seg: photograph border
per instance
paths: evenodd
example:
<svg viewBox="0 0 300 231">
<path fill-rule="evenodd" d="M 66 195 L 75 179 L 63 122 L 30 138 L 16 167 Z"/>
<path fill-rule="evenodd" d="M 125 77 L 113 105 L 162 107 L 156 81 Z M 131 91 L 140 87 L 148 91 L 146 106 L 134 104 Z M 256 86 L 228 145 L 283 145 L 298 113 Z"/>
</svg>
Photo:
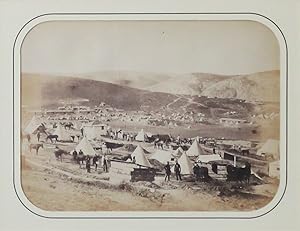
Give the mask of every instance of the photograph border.
<svg viewBox="0 0 300 231">
<path fill-rule="evenodd" d="M 288 179 L 288 172 L 287 168 L 288 164 L 288 78 L 288 46 L 286 38 L 283 32 L 277 24 L 271 19 L 261 14 L 249 12 L 215 13 L 178 13 L 139 13 L 133 12 L 135 13 L 50 13 L 38 15 L 25 23 L 16 36 L 13 47 L 13 97 L 12 95 L 13 101 L 13 140 L 13 186 L 16 194 L 20 202 L 27 210 L 36 215 L 43 218 L 56 219 L 252 219 L 261 217 L 269 213 L 275 209 L 282 200 L 286 192 Z M 138 216 L 46 216 L 42 215 L 30 208 L 22 200 L 16 185 L 16 177 L 20 177 L 16 173 L 16 155 L 20 156 L 20 154 L 16 154 L 15 145 L 16 139 L 14 138 L 19 137 L 15 130 L 16 126 L 15 122 L 16 118 L 15 102 L 16 98 L 14 94 L 19 93 L 19 89 L 15 89 L 16 80 L 15 71 L 16 66 L 15 61 L 16 44 L 21 33 L 30 23 L 39 18 L 46 16 L 56 16 L 62 15 L 65 16 L 71 15 L 76 16 L 83 15 L 106 15 L 110 16 L 121 15 L 173 15 L 173 16 L 180 15 L 252 15 L 264 18 L 273 24 L 277 28 L 281 35 L 285 44 L 285 78 L 285 101 L 286 99 L 285 108 L 285 140 L 285 177 L 283 177 L 285 181 L 283 192 L 276 204 L 268 211 L 256 216 L 248 217 L 212 216 Z M 114 211 L 102 211 L 106 213 L 114 213 Z M 140 213 L 144 213 L 144 211 L 134 211 Z M 203 211 L 195 211 L 196 214 Z M 282 180 L 282 176 L 280 176 L 280 181 Z M 83 211 L 79 213 L 88 213 Z M 32 26 L 27 33 L 33 28 Z M 154 211 L 158 213 L 162 211 Z M 217 211 L 212 213 L 219 213 Z M 50 213 L 56 213 L 54 211 Z M 130 211 L 123 213 L 129 213 Z M 225 214 L 228 211 L 224 211 Z M 272 32 L 273 30 L 269 27 Z M 26 35 L 22 38 L 24 39 Z M 281 105 L 280 107 L 282 111 Z"/>
</svg>

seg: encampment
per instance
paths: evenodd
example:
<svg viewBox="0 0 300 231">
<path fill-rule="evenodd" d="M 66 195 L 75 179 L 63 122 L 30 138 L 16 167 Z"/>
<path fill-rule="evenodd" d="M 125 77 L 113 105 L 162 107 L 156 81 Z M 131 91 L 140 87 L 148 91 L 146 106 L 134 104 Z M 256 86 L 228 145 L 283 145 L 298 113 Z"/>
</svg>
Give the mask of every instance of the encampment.
<svg viewBox="0 0 300 231">
<path fill-rule="evenodd" d="M 208 163 L 212 161 L 217 161 L 222 160 L 221 156 L 218 154 L 211 154 L 209 155 L 199 155 L 196 160 L 196 162 L 204 163 Z"/>
<path fill-rule="evenodd" d="M 146 167 L 152 167 L 152 166 L 149 161 L 145 155 L 146 153 L 144 149 L 143 149 L 139 144 L 131 155 L 131 157 L 134 161 L 135 158 L 135 162 L 138 166 L 139 165 Z"/>
<path fill-rule="evenodd" d="M 144 142 L 145 141 L 147 136 L 143 129 L 141 129 L 139 133 L 137 135 L 135 139 L 137 140 L 135 141 L 140 141 Z"/>
<path fill-rule="evenodd" d="M 83 138 L 76 147 L 75 149 L 78 154 L 81 149 L 83 153 L 85 154 L 83 155 L 87 155 L 94 156 L 96 153 L 90 142 L 88 141 L 86 137 L 83 137 Z"/>
<path fill-rule="evenodd" d="M 24 133 L 27 134 L 32 134 L 36 133 L 37 129 L 38 131 L 39 126 L 41 126 L 41 122 L 40 119 L 39 119 L 35 116 L 32 117 L 32 118 L 26 127 L 25 126 Z"/>
<path fill-rule="evenodd" d="M 72 139 L 70 133 L 67 132 L 66 129 L 65 129 L 59 124 L 58 124 L 53 134 L 53 135 L 57 135 L 58 136 L 58 140 L 63 141 L 72 141 Z"/>
<path fill-rule="evenodd" d="M 204 151 L 200 145 L 197 141 L 196 139 L 191 146 L 187 151 L 187 153 L 186 151 L 187 156 L 192 156 L 207 155 Z"/>
<path fill-rule="evenodd" d="M 162 150 L 159 149 L 155 151 L 155 153 L 148 159 L 154 159 L 160 162 L 161 163 L 166 164 L 168 160 L 170 163 L 170 161 L 174 161 L 174 157 L 170 151 Z"/>
<path fill-rule="evenodd" d="M 179 165 L 180 163 L 181 169 L 181 174 L 184 175 L 189 175 L 193 174 L 193 164 L 192 162 L 186 154 L 187 153 L 183 153 L 179 159 L 178 160 Z M 174 171 L 174 165 L 171 170 L 172 170 L 173 173 Z"/>
<path fill-rule="evenodd" d="M 257 151 L 257 155 L 262 156 L 267 156 L 271 155 L 274 159 L 279 159 L 279 152 L 280 154 L 279 147 L 279 140 L 270 139 L 266 141 L 261 148 Z"/>
</svg>

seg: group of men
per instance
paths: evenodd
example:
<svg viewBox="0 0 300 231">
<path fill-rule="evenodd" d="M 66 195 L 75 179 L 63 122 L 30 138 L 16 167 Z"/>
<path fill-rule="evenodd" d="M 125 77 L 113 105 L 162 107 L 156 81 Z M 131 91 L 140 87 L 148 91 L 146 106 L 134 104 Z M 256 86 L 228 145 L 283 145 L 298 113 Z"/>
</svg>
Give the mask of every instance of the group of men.
<svg viewBox="0 0 300 231">
<path fill-rule="evenodd" d="M 193 172 L 195 176 L 196 180 L 197 181 L 201 179 L 201 176 L 205 178 L 209 177 L 208 176 L 208 172 L 206 167 L 202 167 L 203 170 L 204 168 L 204 172 L 202 171 L 201 173 L 201 168 L 198 163 L 195 163 L 193 168 Z M 178 180 L 182 181 L 181 172 L 181 167 L 177 160 L 174 166 L 174 170 L 177 182 Z M 164 165 L 165 175 L 165 181 L 170 181 L 171 169 L 171 167 L 169 162 L 169 160 L 165 166 Z"/>
<path fill-rule="evenodd" d="M 180 180 L 180 181 L 182 180 L 181 175 L 181 167 L 179 163 L 178 162 L 177 160 L 174 166 L 174 171 L 176 176 L 176 180 Z M 165 166 L 164 165 L 165 173 L 165 181 L 170 181 L 171 169 L 171 165 L 170 167 L 169 160 Z"/>
<path fill-rule="evenodd" d="M 79 150 L 78 154 L 76 150 L 74 150 L 72 154 L 73 154 L 73 158 L 79 162 L 82 161 L 82 162 L 85 161 L 86 167 L 87 172 L 90 173 L 91 171 L 91 159 L 92 161 L 92 165 L 95 166 L 95 171 L 97 171 L 99 163 L 100 157 L 100 155 L 96 154 L 92 157 L 88 155 L 85 156 L 82 150 Z M 101 161 L 103 169 L 104 172 L 108 172 L 108 159 L 106 155 L 103 155 L 102 157 L 102 161 Z"/>
</svg>

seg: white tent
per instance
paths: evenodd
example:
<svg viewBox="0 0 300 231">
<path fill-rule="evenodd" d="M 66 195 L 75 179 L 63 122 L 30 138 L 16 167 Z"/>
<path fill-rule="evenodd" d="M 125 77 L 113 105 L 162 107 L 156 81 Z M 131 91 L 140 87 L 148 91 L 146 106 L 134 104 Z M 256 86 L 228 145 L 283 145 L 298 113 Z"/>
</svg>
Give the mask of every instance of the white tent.
<svg viewBox="0 0 300 231">
<path fill-rule="evenodd" d="M 137 135 L 135 139 L 138 141 L 145 141 L 146 134 L 142 128 L 141 130 Z"/>
<path fill-rule="evenodd" d="M 200 145 L 197 141 L 196 139 L 191 146 L 187 151 L 187 153 L 186 151 L 187 156 L 193 156 L 206 155 L 206 154 Z"/>
<path fill-rule="evenodd" d="M 172 161 L 172 158 L 174 161 L 174 157 L 170 151 L 162 150 L 157 150 L 150 158 L 150 159 L 154 159 L 160 162 L 161 163 L 166 164 L 167 162 L 168 161 Z"/>
<path fill-rule="evenodd" d="M 189 158 L 186 154 L 187 153 L 183 153 L 179 159 L 178 160 L 179 165 L 180 163 L 181 170 L 181 174 L 184 175 L 188 175 L 193 174 L 193 164 Z M 172 170 L 174 173 L 174 167 L 173 165 Z"/>
<path fill-rule="evenodd" d="M 85 154 L 83 155 L 87 155 L 94 156 L 96 153 L 90 142 L 88 141 L 86 137 L 83 137 L 83 138 L 76 147 L 75 149 L 78 154 L 81 149 L 83 153 Z"/>
<path fill-rule="evenodd" d="M 81 129 L 82 124 L 81 123 L 76 121 L 75 123 L 74 121 L 74 129 L 79 130 Z"/>
<path fill-rule="evenodd" d="M 132 159 L 134 158 L 135 159 L 135 163 L 138 165 L 144 166 L 147 167 L 152 167 L 152 166 L 149 161 L 145 155 L 145 151 L 139 144 L 131 155 Z"/>
<path fill-rule="evenodd" d="M 172 154 L 174 157 L 179 158 L 180 158 L 180 157 L 183 153 L 184 152 L 182 148 L 180 147 L 178 147 Z"/>
<path fill-rule="evenodd" d="M 71 135 L 59 124 L 58 123 L 57 127 L 54 132 L 53 135 L 57 135 L 58 136 L 58 140 L 65 141 L 71 141 L 72 139 L 71 140 Z"/>
<path fill-rule="evenodd" d="M 280 155 L 279 146 L 279 140 L 278 140 L 271 139 L 267 140 L 261 148 L 257 151 L 257 155 L 263 156 L 264 155 L 272 155 L 275 159 L 279 159 L 279 153 Z"/>
<path fill-rule="evenodd" d="M 198 141 L 199 143 L 200 141 L 201 140 L 199 136 L 197 136 L 191 139 Z"/>
<path fill-rule="evenodd" d="M 87 139 L 91 140 L 96 138 L 100 136 L 101 135 L 97 132 L 97 128 L 93 126 L 85 126 L 84 129 L 84 135 L 85 135 Z"/>
<path fill-rule="evenodd" d="M 196 162 L 207 163 L 211 161 L 215 161 L 222 160 L 221 156 L 218 154 L 211 154 L 209 155 L 199 155 L 197 159 L 196 158 Z"/>
<path fill-rule="evenodd" d="M 94 125 L 88 124 L 90 125 L 83 125 L 84 132 L 84 136 L 85 134 L 89 140 L 96 139 L 94 138 L 98 138 L 102 135 L 106 135 L 108 130 L 107 129 L 107 125 L 105 124 L 100 124 Z"/>
<path fill-rule="evenodd" d="M 33 134 L 41 124 L 41 123 L 40 119 L 37 119 L 36 116 L 33 116 L 31 120 L 25 128 L 24 131 L 25 134 Z"/>
</svg>

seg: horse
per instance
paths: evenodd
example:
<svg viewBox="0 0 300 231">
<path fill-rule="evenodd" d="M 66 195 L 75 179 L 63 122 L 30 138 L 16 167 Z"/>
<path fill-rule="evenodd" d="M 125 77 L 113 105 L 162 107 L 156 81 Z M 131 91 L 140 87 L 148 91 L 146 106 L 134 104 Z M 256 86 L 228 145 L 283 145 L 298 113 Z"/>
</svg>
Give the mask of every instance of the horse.
<svg viewBox="0 0 300 231">
<path fill-rule="evenodd" d="M 227 181 L 246 181 L 248 185 L 249 184 L 251 173 L 251 164 L 247 162 L 245 163 L 245 167 L 235 167 L 231 165 L 227 165 Z"/>
<path fill-rule="evenodd" d="M 118 148 L 124 146 L 124 144 L 120 144 L 111 142 L 105 142 L 106 148 L 111 150 L 112 152 L 112 149 Z"/>
<path fill-rule="evenodd" d="M 112 158 L 113 160 L 126 161 L 129 159 L 132 161 L 133 160 L 130 154 L 125 156 L 119 157 L 114 157 Z"/>
<path fill-rule="evenodd" d="M 73 129 L 74 124 L 71 122 L 69 122 L 65 124 L 64 126 L 65 130 L 67 128 L 70 129 L 68 130 Z"/>
<path fill-rule="evenodd" d="M 34 149 L 36 150 L 36 155 L 38 155 L 38 152 L 40 148 L 43 148 L 43 144 L 30 144 L 29 147 L 30 152 L 32 152 L 33 148 Z"/>
<path fill-rule="evenodd" d="M 85 162 L 87 160 L 87 156 L 78 154 L 76 157 L 77 164 L 78 163 L 80 166 L 81 169 L 81 164 L 84 164 L 84 160 Z"/>
<path fill-rule="evenodd" d="M 47 142 L 49 138 L 52 144 L 53 142 L 52 138 L 53 140 L 54 138 L 57 143 L 58 139 L 58 135 L 54 135 L 50 134 L 51 135 L 47 135 L 46 139 L 46 143 Z"/>
<path fill-rule="evenodd" d="M 68 154 L 68 152 L 64 150 L 60 149 L 56 150 L 55 149 L 54 154 L 57 160 L 61 159 L 60 160 L 62 163 L 62 155 L 64 154 Z"/>
<path fill-rule="evenodd" d="M 95 155 L 92 159 L 92 165 L 95 166 L 95 170 L 97 170 L 98 165 L 100 157 L 99 155 Z"/>
<path fill-rule="evenodd" d="M 153 135 L 150 139 L 149 137 L 149 142 L 154 142 L 154 147 L 158 147 L 157 148 L 161 147 L 162 150 L 163 148 L 163 144 L 166 144 L 164 145 L 169 146 L 169 142 L 170 144 L 172 140 L 170 139 L 173 138 L 169 135 L 162 135 L 156 134 L 158 135 Z"/>
<path fill-rule="evenodd" d="M 163 149 L 164 142 L 161 140 L 160 141 L 158 137 L 154 142 L 154 148 L 158 148 L 159 150 L 159 148 Z"/>
</svg>

